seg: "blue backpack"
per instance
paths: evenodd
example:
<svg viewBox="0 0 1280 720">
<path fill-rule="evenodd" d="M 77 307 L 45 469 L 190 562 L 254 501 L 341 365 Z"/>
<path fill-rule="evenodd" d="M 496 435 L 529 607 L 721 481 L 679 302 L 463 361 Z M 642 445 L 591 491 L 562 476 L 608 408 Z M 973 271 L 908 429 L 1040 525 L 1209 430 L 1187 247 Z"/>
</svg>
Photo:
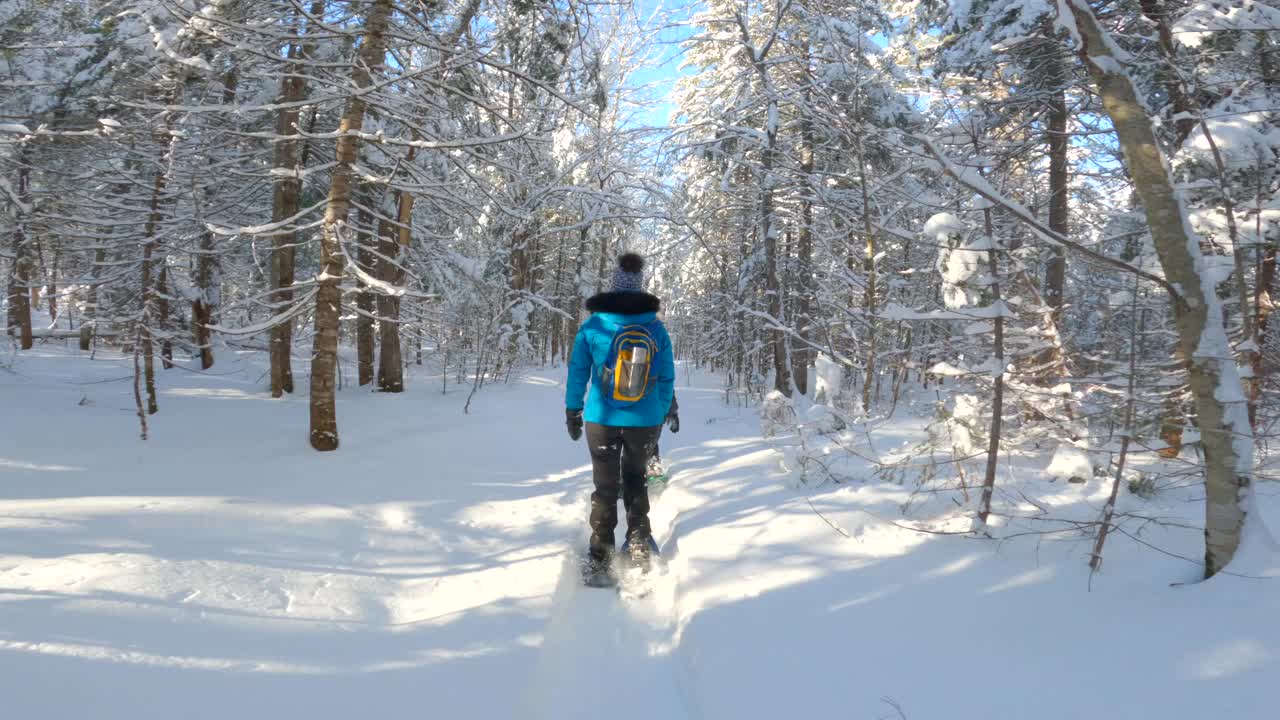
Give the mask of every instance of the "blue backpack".
<svg viewBox="0 0 1280 720">
<path fill-rule="evenodd" d="M 658 346 L 648 324 L 621 326 L 614 334 L 606 360 L 600 370 L 600 383 L 603 397 L 612 407 L 625 408 L 640 402 L 648 393 L 651 383 L 651 371 Z"/>
</svg>

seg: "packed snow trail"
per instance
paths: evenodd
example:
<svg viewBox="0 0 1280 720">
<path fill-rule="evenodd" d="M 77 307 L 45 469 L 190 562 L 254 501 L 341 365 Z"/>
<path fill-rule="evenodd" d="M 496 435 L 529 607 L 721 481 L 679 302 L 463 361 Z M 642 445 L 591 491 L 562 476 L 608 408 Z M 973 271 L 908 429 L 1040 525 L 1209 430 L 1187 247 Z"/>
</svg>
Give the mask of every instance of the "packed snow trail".
<svg viewBox="0 0 1280 720">
<path fill-rule="evenodd" d="M 552 614 L 544 638 L 541 657 L 528 682 L 524 716 L 546 720 L 608 717 L 620 720 L 684 719 L 689 717 L 679 689 L 680 672 L 671 655 L 670 639 L 673 628 L 655 604 L 655 595 L 639 599 L 623 599 L 615 589 L 586 588 L 578 580 L 577 562 L 566 561 L 553 602 Z"/>
<path fill-rule="evenodd" d="M 652 521 L 669 566 L 651 596 L 636 600 L 580 586 L 574 560 L 584 547 L 590 474 L 585 445 L 568 441 L 562 422 L 562 370 L 549 370 L 479 392 L 468 415 L 461 412 L 467 387 L 440 394 L 440 378 L 412 377 L 411 391 L 396 397 L 349 388 L 339 393 L 340 451 L 320 455 L 306 445 L 307 398 L 269 399 L 259 359 L 223 352 L 213 373 L 164 372 L 151 441 L 138 440 L 129 357 L 88 360 L 49 344 L 0 369 L 0 687 L 6 718 L 349 718 L 353 717 L 741 719 L 795 717 L 1065 720 L 1080 717 L 1271 720 L 1278 697 L 1272 679 L 1280 669 L 1280 560 L 1258 557 L 1246 574 L 1170 589 L 1170 583 L 1195 581 L 1201 543 L 1194 487 L 1124 503 L 1138 520 L 1108 543 L 1106 564 L 1088 592 L 1088 537 L 1056 535 L 997 543 L 917 533 L 885 522 L 930 501 L 863 468 L 859 482 L 798 486 L 778 468 L 787 437 L 764 440 L 753 408 L 726 407 L 719 379 L 679 372 L 682 433 L 662 435 L 672 485 L 653 506 Z M 1108 484 L 1053 484 L 1024 462 L 999 481 L 1002 494 L 1024 490 L 1055 515 L 1095 518 Z M 919 437 L 924 406 L 870 432 L 879 454 Z M 1278 527 L 1276 485 L 1259 483 L 1259 502 Z"/>
<path fill-rule="evenodd" d="M 690 719 L 681 682 L 687 676 L 673 655 L 675 578 L 669 567 L 677 544 L 671 534 L 674 527 L 676 500 L 684 496 L 676 485 L 652 501 L 650 518 L 654 536 L 662 541 L 663 560 L 644 581 L 648 593 L 641 597 L 628 597 L 624 588 L 593 588 L 583 585 L 579 560 L 588 540 L 585 532 L 575 534 L 563 563 L 543 641 L 540 661 L 530 679 L 522 709 L 529 717 L 548 720 L 571 719 L 596 720 L 603 711 L 616 720 Z M 667 437 L 668 454 L 679 441 Z M 619 541 L 625 533 L 625 517 L 618 528 Z"/>
</svg>

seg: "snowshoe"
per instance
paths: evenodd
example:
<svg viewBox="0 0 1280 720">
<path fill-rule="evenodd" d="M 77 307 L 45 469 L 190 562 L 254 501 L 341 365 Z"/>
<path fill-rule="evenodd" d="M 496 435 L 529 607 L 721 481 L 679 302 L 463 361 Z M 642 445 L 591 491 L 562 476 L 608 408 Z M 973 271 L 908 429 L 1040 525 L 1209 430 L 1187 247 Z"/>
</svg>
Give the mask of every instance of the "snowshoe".
<svg viewBox="0 0 1280 720">
<path fill-rule="evenodd" d="M 619 592 L 624 598 L 643 598 L 652 591 L 652 570 L 656 567 L 660 567 L 661 559 L 656 541 L 650 536 L 646 541 L 633 543 L 629 540 L 622 546 L 617 561 L 616 579 Z"/>
<path fill-rule="evenodd" d="M 655 457 L 648 462 L 646 470 L 646 484 L 648 492 L 651 498 L 658 497 L 666 487 L 669 481 L 667 470 L 661 460 Z"/>
<path fill-rule="evenodd" d="M 613 571 L 611 559 L 608 555 L 601 558 L 594 557 L 588 552 L 581 562 L 581 569 L 583 582 L 587 587 L 605 588 L 617 586 L 617 578 Z"/>
<path fill-rule="evenodd" d="M 651 568 L 655 558 L 660 558 L 659 548 L 654 538 L 650 536 L 643 543 L 634 543 L 629 539 L 624 543 L 619 553 L 619 562 L 624 562 L 628 570 L 638 570 L 642 573 L 647 573 Z"/>
</svg>

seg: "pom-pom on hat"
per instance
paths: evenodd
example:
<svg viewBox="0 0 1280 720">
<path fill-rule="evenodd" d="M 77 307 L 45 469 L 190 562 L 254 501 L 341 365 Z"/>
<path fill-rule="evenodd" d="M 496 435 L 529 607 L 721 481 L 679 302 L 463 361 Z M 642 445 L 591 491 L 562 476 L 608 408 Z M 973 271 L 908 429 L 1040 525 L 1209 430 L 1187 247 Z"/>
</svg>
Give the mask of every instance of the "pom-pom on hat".
<svg viewBox="0 0 1280 720">
<path fill-rule="evenodd" d="M 645 262 L 643 257 L 638 254 L 629 252 L 620 256 L 618 260 L 618 266 L 615 270 L 612 277 L 612 291 L 619 292 L 643 292 L 643 270 Z"/>
</svg>

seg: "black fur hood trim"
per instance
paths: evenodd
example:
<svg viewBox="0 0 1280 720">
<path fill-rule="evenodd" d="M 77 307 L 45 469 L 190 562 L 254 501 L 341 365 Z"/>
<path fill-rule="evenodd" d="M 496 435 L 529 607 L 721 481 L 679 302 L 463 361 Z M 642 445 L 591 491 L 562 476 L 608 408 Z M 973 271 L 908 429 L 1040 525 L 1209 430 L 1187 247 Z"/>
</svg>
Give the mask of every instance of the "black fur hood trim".
<svg viewBox="0 0 1280 720">
<path fill-rule="evenodd" d="M 586 302 L 586 309 L 591 312 L 598 312 L 633 315 L 659 311 L 661 299 L 648 293 L 640 292 L 603 292 L 590 297 Z"/>
</svg>

